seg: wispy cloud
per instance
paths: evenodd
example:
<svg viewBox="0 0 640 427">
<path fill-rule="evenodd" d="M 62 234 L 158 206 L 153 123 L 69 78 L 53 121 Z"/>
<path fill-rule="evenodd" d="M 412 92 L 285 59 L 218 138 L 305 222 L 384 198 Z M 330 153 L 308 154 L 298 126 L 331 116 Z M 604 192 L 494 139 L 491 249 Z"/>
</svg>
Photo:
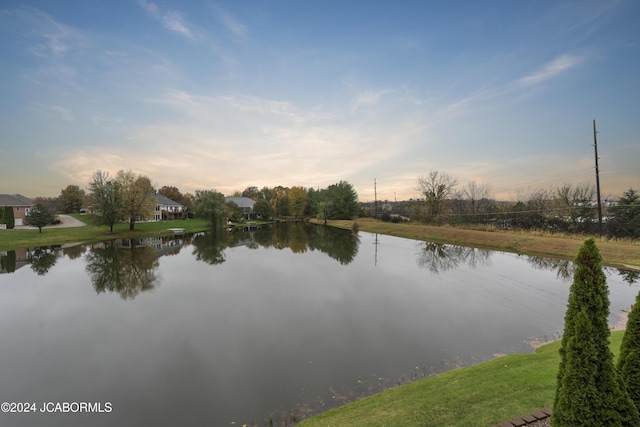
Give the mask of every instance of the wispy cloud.
<svg viewBox="0 0 640 427">
<path fill-rule="evenodd" d="M 138 0 L 139 5 L 153 18 L 159 21 L 167 29 L 180 35 L 193 40 L 197 39 L 195 31 L 189 24 L 179 11 L 168 11 L 164 12 L 153 2 L 146 0 Z"/>
<path fill-rule="evenodd" d="M 73 113 L 67 108 L 57 105 L 34 105 L 30 108 L 35 111 L 57 119 L 69 122 L 75 121 L 75 117 Z"/>
<path fill-rule="evenodd" d="M 28 49 L 30 53 L 42 58 L 53 58 L 62 56 L 71 51 L 84 47 L 86 44 L 86 34 L 76 28 L 61 23 L 46 13 L 31 7 L 23 7 L 18 9 L 13 9 L 3 10 L 2 21 L 2 25 L 11 25 L 15 27 L 18 32 L 22 32 L 25 37 L 28 37 L 31 45 Z"/>
<path fill-rule="evenodd" d="M 457 117 L 479 108 L 491 109 L 500 108 L 522 102 L 537 93 L 536 86 L 568 72 L 586 61 L 586 57 L 572 54 L 562 54 L 525 76 L 505 83 L 486 86 L 454 99 L 446 103 L 432 114 L 433 123 Z"/>
<path fill-rule="evenodd" d="M 352 107 L 351 109 L 353 113 L 359 109 L 373 106 L 379 103 L 380 99 L 386 94 L 390 92 L 389 90 L 381 90 L 375 91 L 371 90 L 367 90 L 356 95 L 352 102 Z"/>
<path fill-rule="evenodd" d="M 72 112 L 68 109 L 61 106 L 54 105 L 56 106 L 53 106 L 49 107 L 49 110 L 53 113 L 57 114 L 60 119 L 71 122 L 75 120 L 75 118 Z"/>
<path fill-rule="evenodd" d="M 521 85 L 530 86 L 538 84 L 560 75 L 575 67 L 583 62 L 583 58 L 576 56 L 567 54 L 563 54 L 546 64 L 540 69 L 518 80 Z"/>
<path fill-rule="evenodd" d="M 161 15 L 157 5 L 149 1 L 145 0 L 138 0 L 139 5 L 144 9 L 152 16 L 158 19 L 162 16 Z"/>
<path fill-rule="evenodd" d="M 186 23 L 184 19 L 179 12 L 168 12 L 163 16 L 162 21 L 163 25 L 168 29 L 175 32 L 180 34 L 190 39 L 195 40 L 195 37 L 192 31 Z"/>
<path fill-rule="evenodd" d="M 234 19 L 231 15 L 227 13 L 223 13 L 222 19 L 225 26 L 235 35 L 241 38 L 245 38 L 248 32 L 246 27 Z"/>
</svg>

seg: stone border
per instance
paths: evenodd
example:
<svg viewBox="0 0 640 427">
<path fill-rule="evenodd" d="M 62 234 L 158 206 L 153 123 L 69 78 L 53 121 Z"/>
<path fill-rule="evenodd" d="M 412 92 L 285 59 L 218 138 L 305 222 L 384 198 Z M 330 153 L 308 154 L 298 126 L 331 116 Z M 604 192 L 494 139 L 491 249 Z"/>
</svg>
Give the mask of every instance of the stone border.
<svg viewBox="0 0 640 427">
<path fill-rule="evenodd" d="M 550 418 L 552 410 L 549 406 L 533 413 L 521 416 L 517 418 L 507 421 L 502 422 L 491 427 L 522 427 L 531 425 Z"/>
</svg>

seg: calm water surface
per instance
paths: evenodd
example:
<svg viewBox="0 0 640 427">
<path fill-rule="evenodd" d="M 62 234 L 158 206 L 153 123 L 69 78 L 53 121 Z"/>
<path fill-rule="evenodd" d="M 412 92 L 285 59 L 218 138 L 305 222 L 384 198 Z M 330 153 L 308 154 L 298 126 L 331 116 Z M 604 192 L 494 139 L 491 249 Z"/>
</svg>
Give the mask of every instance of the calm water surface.
<svg viewBox="0 0 640 427">
<path fill-rule="evenodd" d="M 1 253 L 0 296 L 0 402 L 34 402 L 39 410 L 44 403 L 86 402 L 112 405 L 109 413 L 0 413 L 0 426 L 47 426 L 231 425 L 279 423 L 316 412 L 397 384 L 510 353 L 532 351 L 530 341 L 552 339 L 561 332 L 572 272 L 571 262 L 437 244 L 363 233 L 356 238 L 347 231 L 297 224 L 257 230 L 138 241 L 120 241 L 68 248 L 27 249 Z M 621 310 L 629 308 L 638 292 L 637 273 L 606 268 L 611 302 L 611 324 L 618 323 Z"/>
</svg>

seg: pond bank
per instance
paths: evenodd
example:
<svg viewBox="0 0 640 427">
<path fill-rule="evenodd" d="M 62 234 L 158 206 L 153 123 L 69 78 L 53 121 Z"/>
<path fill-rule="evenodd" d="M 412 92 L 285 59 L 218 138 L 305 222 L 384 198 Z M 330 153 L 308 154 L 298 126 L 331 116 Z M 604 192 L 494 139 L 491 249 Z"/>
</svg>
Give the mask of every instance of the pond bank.
<svg viewBox="0 0 640 427">
<path fill-rule="evenodd" d="M 372 233 L 376 233 L 418 240 L 426 240 L 440 243 L 444 243 L 523 254 L 536 255 L 573 260 L 579 248 L 588 236 L 551 234 L 545 234 L 532 232 L 504 231 L 485 231 L 450 227 L 446 226 L 433 226 L 410 223 L 401 223 L 397 224 L 379 221 L 368 218 L 363 218 L 356 220 L 359 230 Z M 597 244 L 603 258 L 603 265 L 625 269 L 640 270 L 640 241 L 616 241 L 603 238 L 597 238 Z M 351 230 L 354 220 L 330 220 L 327 225 Z"/>
</svg>

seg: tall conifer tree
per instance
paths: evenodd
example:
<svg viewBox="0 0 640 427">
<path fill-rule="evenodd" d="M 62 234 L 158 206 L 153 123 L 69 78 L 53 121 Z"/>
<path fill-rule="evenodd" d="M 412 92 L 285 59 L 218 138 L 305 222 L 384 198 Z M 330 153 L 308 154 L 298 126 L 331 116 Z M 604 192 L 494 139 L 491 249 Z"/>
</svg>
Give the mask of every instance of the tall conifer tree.
<svg viewBox="0 0 640 427">
<path fill-rule="evenodd" d="M 602 270 L 602 258 L 593 238 L 586 240 L 580 249 L 575 261 L 576 266 L 570 291 L 560 352 L 561 360 L 557 377 L 557 383 L 551 424 L 555 427 L 567 427 L 608 426 L 631 427 L 640 425 L 640 417 L 637 409 L 619 382 L 613 361 L 613 355 L 609 348 L 610 331 L 608 325 L 609 306 L 608 289 L 605 276 Z M 577 392 L 575 388 L 583 388 L 584 392 Z"/>
<path fill-rule="evenodd" d="M 640 409 L 640 292 L 636 298 L 635 303 L 629 315 L 625 333 L 622 341 L 620 353 L 617 366 L 621 381 L 623 386 L 638 409 Z"/>
</svg>

